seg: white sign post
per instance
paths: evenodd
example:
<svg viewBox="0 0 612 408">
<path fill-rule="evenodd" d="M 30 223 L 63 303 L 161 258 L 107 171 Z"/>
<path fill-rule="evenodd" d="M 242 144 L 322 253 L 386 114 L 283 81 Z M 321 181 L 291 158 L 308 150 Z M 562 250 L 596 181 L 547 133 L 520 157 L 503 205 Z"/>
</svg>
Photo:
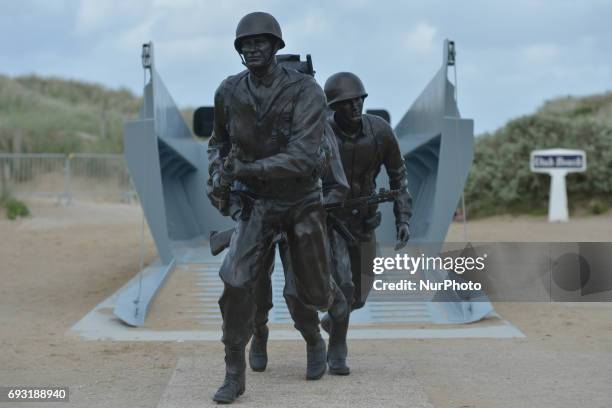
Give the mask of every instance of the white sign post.
<svg viewBox="0 0 612 408">
<path fill-rule="evenodd" d="M 582 150 L 558 149 L 536 150 L 531 152 L 530 163 L 531 172 L 544 173 L 550 174 L 551 178 L 548 217 L 549 222 L 567 222 L 569 219 L 567 200 L 566 181 L 565 179 L 567 174 L 573 172 L 584 172 L 586 169 L 586 153 Z"/>
</svg>

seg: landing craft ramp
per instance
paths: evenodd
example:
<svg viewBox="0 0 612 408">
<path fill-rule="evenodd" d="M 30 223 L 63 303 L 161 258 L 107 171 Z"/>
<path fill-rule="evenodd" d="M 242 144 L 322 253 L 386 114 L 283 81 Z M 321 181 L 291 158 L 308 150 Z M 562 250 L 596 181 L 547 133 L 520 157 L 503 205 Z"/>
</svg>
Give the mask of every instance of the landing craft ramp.
<svg viewBox="0 0 612 408">
<path fill-rule="evenodd" d="M 149 339 L 211 337 L 218 340 L 220 333 L 220 318 L 216 301 L 221 291 L 218 269 L 224 253 L 214 257 L 210 256 L 207 239 L 210 231 L 231 228 L 233 223 L 219 214 L 209 203 L 204 188 L 208 175 L 206 143 L 194 139 L 154 65 L 152 44 L 146 44 L 142 63 L 150 78 L 144 89 L 144 97 L 139 119 L 127 122 L 124 131 L 125 157 L 160 258 L 158 262 L 145 268 L 116 294 L 102 303 L 74 327 L 81 335 L 91 338 L 104 338 L 104 330 L 109 337 L 132 339 L 146 332 Z M 411 193 L 414 199 L 414 215 L 411 224 L 413 242 L 443 242 L 461 194 L 473 157 L 473 120 L 460 118 L 452 85 L 447 78 L 448 65 L 454 62 L 454 45 L 446 40 L 442 66 L 396 127 L 402 153 L 406 160 Z M 353 336 L 370 336 L 394 325 L 417 325 L 424 330 L 430 330 L 428 323 L 462 323 L 478 321 L 493 311 L 489 301 L 465 301 L 456 297 L 437 302 L 414 301 L 386 302 L 371 301 L 351 318 L 356 326 L 362 325 L 366 331 L 360 334 L 355 330 Z M 273 274 L 274 308 L 271 312 L 271 324 L 286 328 L 288 337 L 295 335 L 282 295 L 284 280 L 281 266 L 277 265 Z M 494 316 L 477 327 L 462 330 L 477 329 L 474 333 L 461 332 L 462 336 L 511 337 L 522 334 L 506 322 Z M 396 236 L 390 204 L 381 206 L 384 221 L 376 232 L 382 245 L 390 243 Z M 447 271 L 431 271 L 426 274 L 427 279 L 443 280 Z M 128 325 L 142 328 L 111 327 L 118 322 L 112 315 Z M 389 185 L 383 171 L 378 180 L 379 187 Z M 412 327 L 398 328 L 406 334 Z"/>
<path fill-rule="evenodd" d="M 72 331 L 82 338 L 90 340 L 139 341 L 219 341 L 221 336 L 221 318 L 217 302 L 222 290 L 222 284 L 217 274 L 223 254 L 214 257 L 205 250 L 186 247 L 176 250 L 176 264 L 151 304 L 144 325 L 133 327 L 123 324 L 112 314 L 121 295 L 131 287 L 138 286 L 139 278 L 135 277 L 118 292 L 102 302 L 73 326 Z M 496 314 L 471 325 L 445 324 L 434 324 L 427 302 L 409 302 L 369 301 L 364 308 L 351 314 L 350 340 L 367 339 L 446 338 L 520 338 L 525 336 L 519 330 Z M 284 281 L 281 264 L 276 264 L 273 276 L 274 307 L 270 312 L 270 340 L 293 340 L 302 339 L 294 327 L 282 296 Z M 155 268 L 144 272 L 155 273 Z"/>
</svg>

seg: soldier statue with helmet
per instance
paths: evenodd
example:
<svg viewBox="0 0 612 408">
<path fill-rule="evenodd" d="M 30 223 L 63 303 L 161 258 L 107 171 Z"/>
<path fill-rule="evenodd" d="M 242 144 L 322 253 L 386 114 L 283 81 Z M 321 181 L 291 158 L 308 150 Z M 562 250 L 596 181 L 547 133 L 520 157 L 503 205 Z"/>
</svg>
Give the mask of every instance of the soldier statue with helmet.
<svg viewBox="0 0 612 408">
<path fill-rule="evenodd" d="M 389 124 L 380 117 L 362 113 L 364 100 L 367 94 L 361 80 L 354 73 L 340 72 L 329 77 L 325 84 L 324 91 L 331 111 L 327 119 L 335 134 L 342 164 L 350 188 L 347 199 L 370 196 L 376 191 L 376 177 L 384 165 L 389 179 L 390 188 L 398 193 L 393 205 L 397 234 L 396 250 L 405 246 L 409 238 L 409 223 L 412 201 L 408 188 L 406 169 L 395 134 Z M 343 292 L 351 310 L 363 307 L 372 285 L 372 267 L 377 248 L 374 230 L 381 223 L 381 214 L 374 205 L 357 210 L 348 208 L 335 214 L 334 221 L 350 232 L 352 243 L 338 233 L 341 229 L 328 226 L 329 237 L 332 254 L 332 276 Z M 321 321 L 322 327 L 330 334 L 327 357 L 330 372 L 338 374 L 348 374 L 350 370 L 346 363 L 347 351 L 346 338 L 349 322 L 349 314 L 339 319 L 328 313 Z"/>
<path fill-rule="evenodd" d="M 255 314 L 255 285 L 259 277 L 268 272 L 270 257 L 274 255 L 276 235 L 284 234 L 297 296 L 304 307 L 312 311 L 330 311 L 332 316 L 341 316 L 342 312 L 332 313 L 334 283 L 330 276 L 326 216 L 322 203 L 321 162 L 324 155 L 321 148 L 326 121 L 325 95 L 313 78 L 278 65 L 275 58 L 276 52 L 285 46 L 280 27 L 274 16 L 257 11 L 243 17 L 237 26 L 234 46 L 248 69 L 224 80 L 216 91 L 214 102 L 214 129 L 208 145 L 209 167 L 208 195 L 212 202 L 225 216 L 234 211 L 236 199 L 247 198 L 249 206 L 239 206 L 240 214 L 219 274 L 224 284 L 224 290 L 219 302 L 223 323 L 226 370 L 224 382 L 212 399 L 229 404 L 245 391 L 245 347 L 253 333 Z M 317 326 L 298 327 L 307 344 L 307 375 L 325 362 L 326 346 Z M 343 307 L 337 303 L 333 305 L 340 311 Z"/>
</svg>

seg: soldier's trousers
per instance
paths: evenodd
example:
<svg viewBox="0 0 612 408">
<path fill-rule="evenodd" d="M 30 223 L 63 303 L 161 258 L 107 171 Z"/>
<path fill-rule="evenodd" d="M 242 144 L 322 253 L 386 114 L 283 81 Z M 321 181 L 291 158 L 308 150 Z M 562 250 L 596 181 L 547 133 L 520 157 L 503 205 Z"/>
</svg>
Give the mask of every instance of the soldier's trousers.
<svg viewBox="0 0 612 408">
<path fill-rule="evenodd" d="M 346 300 L 351 311 L 363 307 L 372 286 L 373 280 L 372 264 L 376 253 L 376 240 L 374 232 L 360 235 L 358 245 L 351 248 L 335 229 L 328 227 L 328 236 L 330 247 L 330 267 L 335 284 Z M 283 295 L 296 329 L 304 335 L 319 332 L 319 321 L 318 314 L 313 309 L 305 307 L 298 297 L 291 268 L 289 250 L 286 242 L 283 237 L 278 237 L 279 251 L 284 270 L 285 284 Z M 273 308 L 272 296 L 273 298 L 271 276 L 274 265 L 274 253 L 267 260 L 269 266 L 267 274 L 261 274 L 255 287 L 257 308 L 255 316 L 255 329 L 259 328 L 267 323 L 269 311 Z M 336 291 L 335 296 L 339 296 Z"/>
<path fill-rule="evenodd" d="M 294 327 L 301 332 L 304 338 L 311 338 L 316 339 L 319 332 L 319 320 L 317 310 L 307 307 L 299 298 L 296 287 L 294 275 L 292 270 L 291 259 L 287 242 L 283 235 L 278 237 L 279 252 L 281 259 L 285 280 L 285 284 L 283 290 L 283 294 L 287 307 L 294 322 Z M 260 275 L 255 288 L 256 313 L 254 322 L 256 331 L 266 324 L 268 320 L 268 315 L 273 306 L 272 275 L 275 258 L 273 256 L 268 259 L 268 273 Z"/>
<path fill-rule="evenodd" d="M 374 278 L 372 267 L 377 251 L 376 237 L 374 232 L 354 234 L 358 241 L 351 246 L 334 228 L 329 227 L 329 236 L 332 258 L 332 277 L 343 292 L 347 300 L 350 310 L 358 309 L 364 306 L 373 284 Z"/>
<path fill-rule="evenodd" d="M 302 197 L 293 201 L 285 200 L 259 199 L 254 201 L 249 216 L 239 220 L 230 242 L 229 250 L 223 261 L 219 274 L 224 283 L 224 291 L 219 301 L 223 322 L 223 344 L 233 348 L 244 347 L 249 340 L 253 330 L 256 310 L 255 293 L 257 281 L 261 276 L 269 274 L 270 260 L 274 258 L 275 238 L 281 232 L 285 237 L 294 279 L 296 296 L 306 308 L 312 310 L 327 310 L 332 304 L 332 286 L 328 261 L 328 244 L 325 217 L 326 215 L 320 200 L 320 192 L 315 192 L 306 197 Z"/>
<path fill-rule="evenodd" d="M 282 262 L 285 280 L 285 284 L 283 290 L 283 296 L 291 316 L 294 323 L 294 327 L 299 331 L 307 342 L 318 341 L 320 331 L 319 326 L 320 322 L 317 311 L 304 304 L 297 292 L 294 273 L 292 268 L 290 252 L 287 242 L 284 236 L 279 236 L 278 241 L 280 257 Z M 261 274 L 256 284 L 255 293 L 256 304 L 257 308 L 255 316 L 255 330 L 261 329 L 268 321 L 268 315 L 273 306 L 272 274 L 274 267 L 274 257 L 269 257 L 269 265 L 268 274 Z M 345 299 L 346 295 L 352 300 L 352 290 L 348 295 L 332 280 L 333 305 L 342 308 L 340 305 L 348 303 Z M 331 267 L 332 260 L 330 256 L 327 257 Z M 338 308 L 334 311 L 338 312 Z"/>
</svg>

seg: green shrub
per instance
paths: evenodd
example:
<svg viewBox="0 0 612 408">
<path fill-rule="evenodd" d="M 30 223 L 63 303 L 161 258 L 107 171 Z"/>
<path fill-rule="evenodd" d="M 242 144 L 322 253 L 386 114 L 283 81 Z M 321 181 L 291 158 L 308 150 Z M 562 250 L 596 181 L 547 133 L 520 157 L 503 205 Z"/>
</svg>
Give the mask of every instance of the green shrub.
<svg viewBox="0 0 612 408">
<path fill-rule="evenodd" d="M 126 119 L 137 117 L 140 99 L 127 90 L 110 90 L 99 85 L 54 78 L 43 78 L 32 76 L 10 78 L 0 74 L 0 151 L 11 151 L 11 141 L 15 133 L 21 134 L 23 152 L 67 153 L 74 152 L 109 152 L 118 153 L 122 151 L 122 141 L 123 123 Z"/>
<path fill-rule="evenodd" d="M 588 209 L 591 214 L 597 215 L 605 213 L 609 210 L 609 204 L 598 198 L 594 198 L 588 202 Z"/>
<path fill-rule="evenodd" d="M 123 149 L 123 125 L 126 119 L 137 118 L 142 99 L 126 89 L 113 90 L 97 84 L 54 78 L 44 78 L 33 75 L 10 78 L 0 73 L 0 152 L 10 152 L 14 150 L 13 139 L 15 134 L 21 135 L 21 152 L 64 153 L 82 152 L 101 153 L 121 153 Z M 181 112 L 190 123 L 193 109 L 186 108 Z"/>
<path fill-rule="evenodd" d="M 7 218 L 14 221 L 18 217 L 26 217 L 30 215 L 29 209 L 25 203 L 21 201 L 14 198 L 10 198 L 5 204 Z"/>
<path fill-rule="evenodd" d="M 479 137 L 476 141 L 474 163 L 465 187 L 465 196 L 469 214 L 473 217 L 477 217 L 509 213 L 546 213 L 548 202 L 550 178 L 545 174 L 531 173 L 529 166 L 530 151 L 537 149 L 545 149 L 559 147 L 585 150 L 587 157 L 587 171 L 583 173 L 575 173 L 567 175 L 567 189 L 570 202 L 577 200 L 584 203 L 596 196 L 603 203 L 612 203 L 612 126 L 590 118 L 580 118 L 546 114 L 536 114 L 513 120 L 493 134 Z M 605 207 L 597 204 L 594 212 Z"/>
</svg>

